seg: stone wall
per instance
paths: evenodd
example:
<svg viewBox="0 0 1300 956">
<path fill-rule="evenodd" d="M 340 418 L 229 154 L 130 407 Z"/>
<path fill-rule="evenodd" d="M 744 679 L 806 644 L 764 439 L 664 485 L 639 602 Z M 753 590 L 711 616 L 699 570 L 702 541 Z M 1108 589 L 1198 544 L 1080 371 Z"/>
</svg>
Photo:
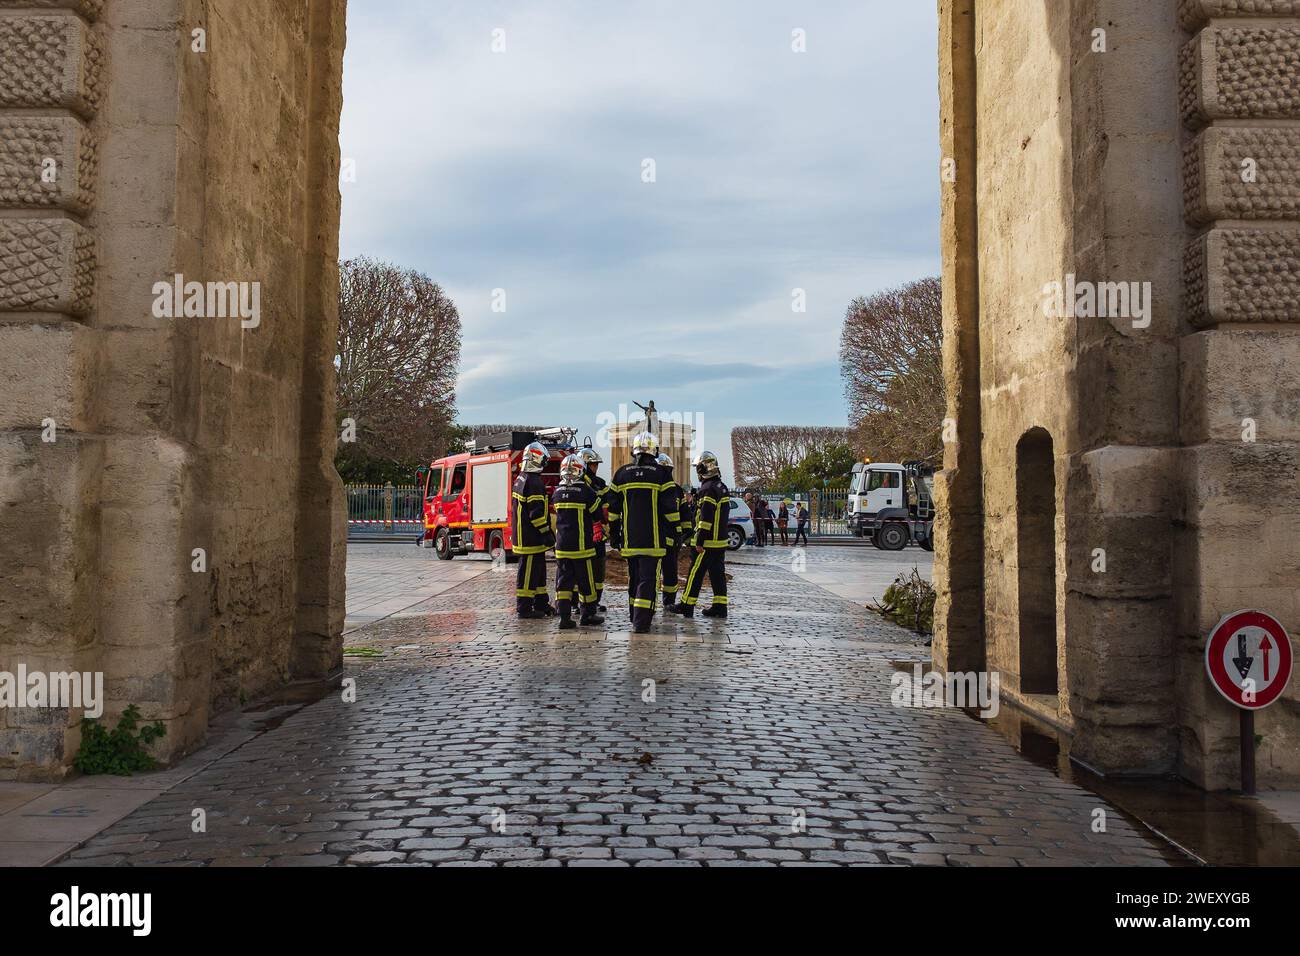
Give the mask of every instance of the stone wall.
<svg viewBox="0 0 1300 956">
<path fill-rule="evenodd" d="M 1300 633 L 1300 297 L 1300 65 L 1300 4 L 1289 0 L 1184 0 L 1179 11 L 1186 38 L 1180 53 L 1180 116 L 1183 127 L 1183 200 L 1186 225 L 1184 267 L 1186 332 L 1180 343 L 1181 512 L 1179 518 L 1177 656 L 1181 773 L 1210 788 L 1236 785 L 1238 729 L 1235 711 L 1204 679 L 1204 636 L 1225 613 L 1256 606 L 1276 615 L 1294 638 Z M 1293 680 L 1284 697 L 1256 716 L 1259 773 L 1262 785 L 1300 784 L 1300 681 Z"/>
<path fill-rule="evenodd" d="M 1300 470 L 1296 466 L 1299 321 L 1296 129 L 1300 28 L 1296 3 L 1222 0 L 943 0 L 940 53 L 944 156 L 974 155 L 974 176 L 944 185 L 945 321 L 949 413 L 957 426 L 939 486 L 949 497 L 938 543 L 936 664 L 951 669 L 995 668 L 1013 702 L 1071 732 L 1073 757 L 1107 773 L 1178 773 L 1212 789 L 1236 784 L 1236 718 L 1204 678 L 1204 637 L 1223 614 L 1249 605 L 1271 610 L 1294 632 L 1300 627 Z M 1016 504 L 1016 447 L 1032 428 L 1050 433 L 1056 460 L 1057 696 L 1021 692 L 1021 523 Z M 1080 283 L 1150 282 L 1150 315 L 1051 317 L 1042 312 L 1044 288 L 1071 275 Z M 1300 781 L 1296 686 L 1260 719 L 1260 775 L 1265 786 Z M 975 614 L 970 553 L 980 547 L 983 615 Z M 1256 181 L 1241 180 L 1245 157 L 1259 167 Z M 1247 418 L 1258 434 L 1242 441 Z"/>
<path fill-rule="evenodd" d="M 113 0 L 36 4 L 0 2 L 0 403 L 0 669 L 104 671 L 109 721 L 131 703 L 168 726 L 163 756 L 185 752 L 201 740 L 212 715 L 295 679 L 323 678 L 341 665 L 343 494 L 332 464 L 334 426 L 332 364 L 337 316 L 338 130 L 344 2 Z M 78 712 L 0 712 L 0 775 L 32 777 L 63 773 L 79 745 Z M 260 298 L 260 318 L 157 315 L 155 284 L 177 276 L 203 283 L 241 283 Z M 42 441 L 42 421 L 57 424 L 57 441 Z M 194 549 L 204 550 L 204 570 L 194 571 Z M 56 175 L 41 179 L 49 157 Z"/>
</svg>

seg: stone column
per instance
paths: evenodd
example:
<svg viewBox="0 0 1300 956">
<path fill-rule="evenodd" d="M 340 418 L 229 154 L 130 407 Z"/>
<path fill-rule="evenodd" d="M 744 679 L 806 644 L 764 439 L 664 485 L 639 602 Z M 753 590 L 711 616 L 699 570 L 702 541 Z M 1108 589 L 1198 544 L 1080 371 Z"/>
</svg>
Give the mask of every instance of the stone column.
<svg viewBox="0 0 1300 956">
<path fill-rule="evenodd" d="M 936 477 L 935 487 L 938 516 L 935 532 L 934 585 L 937 591 L 933 664 L 940 671 L 979 671 L 985 667 L 983 602 L 984 508 L 982 493 L 981 456 L 978 260 L 978 222 L 976 204 L 975 0 L 939 0 L 939 52 L 941 163 L 941 228 L 943 267 L 943 358 L 947 403 L 944 437 L 944 468 Z"/>
<path fill-rule="evenodd" d="M 158 753 L 166 760 L 199 744 L 212 714 L 265 694 L 294 677 L 323 677 L 341 665 L 343 518 L 341 489 L 334 468 L 333 354 L 337 323 L 338 127 L 344 0 L 152 0 L 148 4 L 94 0 L 0 0 L 0 340 L 0 651 L 0 669 L 95 670 L 104 672 L 109 723 L 130 703 L 168 728 Z M 78 747 L 78 712 L 10 712 L 1 715 L 0 775 L 56 776 L 65 771 Z M 260 303 L 256 318 L 214 309 L 214 296 L 231 290 Z M 177 278 L 202 285 L 195 310 L 158 298 Z M 43 441 L 46 421 L 55 423 L 57 441 Z"/>
<path fill-rule="evenodd" d="M 90 670 L 97 667 L 100 515 L 99 500 L 106 445 L 95 411 L 101 354 L 92 319 L 96 298 L 97 247 L 93 225 L 100 178 L 100 143 L 95 129 L 103 106 L 104 48 L 94 26 L 102 5 L 96 0 L 55 5 L 0 3 L 0 672 Z M 30 778 L 63 766 L 79 745 L 79 710 L 0 709 L 0 778 Z"/>
<path fill-rule="evenodd" d="M 1180 62 L 1182 120 L 1186 131 L 1183 178 L 1187 231 L 1184 316 L 1188 324 L 1180 348 L 1180 398 L 1184 504 L 1178 549 L 1179 601 L 1177 659 L 1181 733 L 1181 773 L 1211 789 L 1238 786 L 1236 711 L 1209 685 L 1204 668 L 1204 638 L 1224 613 L 1255 607 L 1277 616 L 1295 640 L 1300 631 L 1300 1 L 1184 0 L 1179 11 L 1188 36 Z M 1300 784 L 1300 681 L 1293 681 L 1284 697 L 1257 716 L 1259 785 L 1292 788 Z"/>
</svg>

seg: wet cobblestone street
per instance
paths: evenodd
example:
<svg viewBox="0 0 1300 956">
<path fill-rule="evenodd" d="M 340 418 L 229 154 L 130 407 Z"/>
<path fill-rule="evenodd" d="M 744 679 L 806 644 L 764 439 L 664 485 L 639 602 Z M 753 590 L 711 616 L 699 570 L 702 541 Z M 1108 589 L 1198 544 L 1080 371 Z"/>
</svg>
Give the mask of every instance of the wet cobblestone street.
<svg viewBox="0 0 1300 956">
<path fill-rule="evenodd" d="M 379 657 L 349 658 L 346 675 L 357 680 L 355 704 L 332 691 L 146 804 L 75 851 L 64 863 L 79 865 L 325 865 L 338 864 L 559 865 L 746 865 L 921 864 L 981 866 L 1178 863 L 1164 846 L 1092 793 L 1024 759 L 995 731 L 957 710 L 900 708 L 890 705 L 891 674 L 929 656 L 920 638 L 806 582 L 777 560 L 733 560 L 731 620 L 656 618 L 655 634 L 629 636 L 625 595 L 611 594 L 605 627 L 559 633 L 552 621 L 517 622 L 512 613 L 513 571 L 484 573 L 406 612 L 349 634 L 348 643 Z M 206 812 L 206 833 L 190 829 L 195 808 Z M 1096 809 L 1106 809 L 1106 832 L 1092 830 Z"/>
</svg>

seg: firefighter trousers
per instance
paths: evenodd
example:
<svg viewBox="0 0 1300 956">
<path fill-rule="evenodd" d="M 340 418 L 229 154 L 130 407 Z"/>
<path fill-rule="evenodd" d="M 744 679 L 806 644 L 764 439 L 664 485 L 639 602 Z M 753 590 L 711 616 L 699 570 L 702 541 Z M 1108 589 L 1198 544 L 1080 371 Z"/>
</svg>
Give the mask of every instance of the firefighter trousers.
<svg viewBox="0 0 1300 956">
<path fill-rule="evenodd" d="M 547 582 L 546 553 L 542 552 L 533 554 L 518 555 L 516 599 L 518 612 L 533 609 L 543 609 L 549 605 Z"/>
<path fill-rule="evenodd" d="M 667 548 L 667 553 L 663 559 L 660 573 L 662 582 L 661 587 L 662 596 L 665 607 L 677 602 L 679 589 L 678 572 L 678 562 L 679 546 L 672 546 Z"/>
<path fill-rule="evenodd" d="M 686 582 L 683 603 L 690 606 L 697 604 L 705 575 L 709 578 L 713 594 L 713 606 L 724 606 L 728 603 L 726 587 L 725 562 L 725 548 L 706 548 L 695 555 Z"/>
<path fill-rule="evenodd" d="M 581 616 L 584 620 L 595 614 L 597 606 L 597 592 L 593 558 L 557 558 L 556 591 L 558 614 L 563 619 L 569 619 L 575 604 L 581 604 Z"/>
<path fill-rule="evenodd" d="M 629 605 L 630 617 L 635 630 L 643 630 L 649 628 L 655 610 L 657 581 L 661 558 L 654 556 L 639 555 L 627 557 Z"/>
</svg>

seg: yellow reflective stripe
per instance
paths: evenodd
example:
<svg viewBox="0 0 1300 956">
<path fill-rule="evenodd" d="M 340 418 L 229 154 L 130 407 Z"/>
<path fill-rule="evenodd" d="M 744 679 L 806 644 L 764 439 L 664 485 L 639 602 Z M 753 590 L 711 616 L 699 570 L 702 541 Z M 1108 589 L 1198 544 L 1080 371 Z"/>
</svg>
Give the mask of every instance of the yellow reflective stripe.
<svg viewBox="0 0 1300 956">
<path fill-rule="evenodd" d="M 595 556 L 595 548 L 577 551 L 561 551 L 557 550 L 555 554 L 557 558 L 576 559 L 583 559 L 590 558 Z"/>
<path fill-rule="evenodd" d="M 512 493 L 514 499 L 524 502 L 529 502 L 537 500 L 548 501 L 546 494 L 525 496 L 517 492 Z"/>
<path fill-rule="evenodd" d="M 715 594 L 713 597 L 713 602 L 715 605 L 720 604 L 724 605 L 729 603 L 726 595 L 720 596 Z"/>
<path fill-rule="evenodd" d="M 634 607 L 648 609 L 652 608 L 654 606 L 652 601 L 638 598 L 639 599 L 633 599 L 632 603 Z"/>
<path fill-rule="evenodd" d="M 663 486 L 654 483 L 646 482 L 632 482 L 617 487 L 620 492 L 630 489 L 634 489 L 658 491 L 662 490 Z"/>
</svg>

